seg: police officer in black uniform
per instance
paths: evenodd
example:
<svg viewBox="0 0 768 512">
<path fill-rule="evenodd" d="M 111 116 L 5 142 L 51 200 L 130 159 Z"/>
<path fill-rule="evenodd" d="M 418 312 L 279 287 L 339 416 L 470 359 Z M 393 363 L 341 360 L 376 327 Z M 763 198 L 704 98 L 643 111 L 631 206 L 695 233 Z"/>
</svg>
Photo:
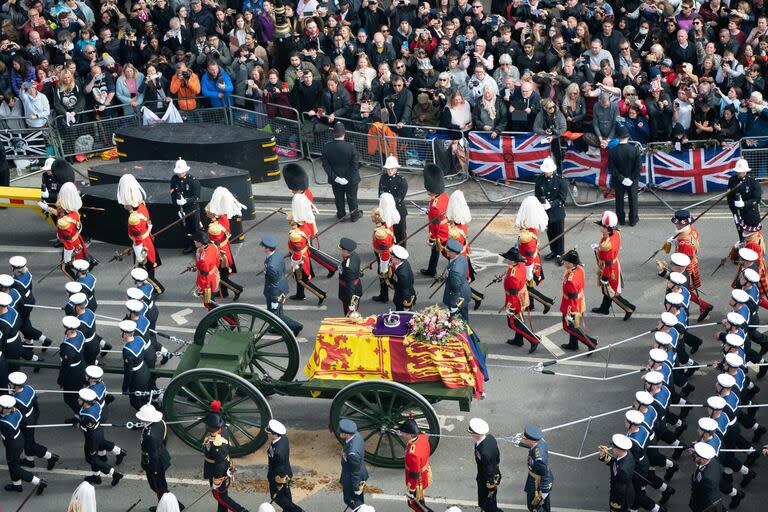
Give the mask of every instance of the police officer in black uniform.
<svg viewBox="0 0 768 512">
<path fill-rule="evenodd" d="M 565 217 L 565 204 L 567 196 L 567 183 L 561 176 L 556 173 L 557 168 L 553 159 L 548 157 L 542 163 L 540 168 L 542 172 L 536 177 L 534 193 L 539 202 L 543 204 L 548 216 L 547 233 L 549 242 L 564 232 Z M 544 257 L 545 261 L 557 258 L 558 265 L 562 265 L 561 257 L 564 253 L 564 237 L 561 237 L 550 246 L 550 250 Z"/>
<path fill-rule="evenodd" d="M 144 425 L 141 436 L 141 467 L 145 471 L 149 485 L 159 500 L 168 490 L 165 473 L 171 464 L 171 458 L 166 446 L 168 429 L 166 424 L 163 420 L 163 414 L 150 404 L 144 404 L 136 414 L 136 418 Z M 152 512 L 157 507 L 149 507 Z"/>
<path fill-rule="evenodd" d="M 609 509 L 613 512 L 628 512 L 634 501 L 633 476 L 635 472 L 636 461 L 631 452 L 632 442 L 625 434 L 615 434 L 612 438 L 611 447 L 614 454 L 610 454 L 607 446 L 599 445 L 599 460 L 610 467 Z"/>
<path fill-rule="evenodd" d="M 231 463 L 229 455 L 229 441 L 224 435 L 222 430 L 224 423 L 219 413 L 221 404 L 215 401 L 211 404 L 213 411 L 205 417 L 204 422 L 208 433 L 203 442 L 204 466 L 203 475 L 209 482 L 213 496 L 218 503 L 217 512 L 249 512 L 240 505 L 228 495 L 228 488 L 230 484 L 231 468 Z"/>
<path fill-rule="evenodd" d="M 393 300 L 396 311 L 409 311 L 415 306 L 416 296 L 416 292 L 414 286 L 414 276 L 413 271 L 408 260 L 409 254 L 405 248 L 399 245 L 394 245 L 391 250 L 391 262 L 388 271 L 390 275 L 388 280 L 391 284 L 394 291 Z"/>
<path fill-rule="evenodd" d="M 269 487 L 270 498 L 286 512 L 303 512 L 302 508 L 293 503 L 290 487 L 290 482 L 293 476 L 289 458 L 289 443 L 286 433 L 286 427 L 280 422 L 274 419 L 269 421 L 266 430 L 270 444 L 267 451 L 268 459 L 268 471 L 267 476 Z"/>
<path fill-rule="evenodd" d="M 170 189 L 172 202 L 177 205 L 179 218 L 183 218 L 186 214 L 193 213 L 183 221 L 188 237 L 188 244 L 183 251 L 184 254 L 189 254 L 195 252 L 195 247 L 193 241 L 193 235 L 200 231 L 202 227 L 199 207 L 198 202 L 200 195 L 200 185 L 198 179 L 188 173 L 190 168 L 183 159 L 179 159 L 176 163 L 174 169 L 174 175 L 170 181 Z"/>
<path fill-rule="evenodd" d="M 12 492 L 23 492 L 22 480 L 37 486 L 36 494 L 41 495 L 49 483 L 21 467 L 20 460 L 25 444 L 22 431 L 26 428 L 23 415 L 16 407 L 16 399 L 10 395 L 1 395 L 0 400 L 0 433 L 6 452 L 6 461 L 12 482 L 4 487 L 5 491 Z"/>
<path fill-rule="evenodd" d="M 482 512 L 500 512 L 497 503 L 497 492 L 501 479 L 501 474 L 499 469 L 500 455 L 496 439 L 489 433 L 490 429 L 487 422 L 479 418 L 472 418 L 469 423 L 468 432 L 470 436 L 474 441 L 474 452 L 477 468 L 476 478 L 478 497 L 478 505 Z"/>
<path fill-rule="evenodd" d="M 360 259 L 356 252 L 357 245 L 355 241 L 348 238 L 341 238 L 338 247 L 341 252 L 342 259 L 339 269 L 339 282 L 338 297 L 342 302 L 344 315 L 347 316 L 353 311 L 357 311 L 357 306 L 353 304 L 353 298 L 361 299 L 362 293 L 360 265 Z"/>
<path fill-rule="evenodd" d="M 729 179 L 727 187 L 730 192 L 727 195 L 728 205 L 733 217 L 739 236 L 740 240 L 743 240 L 742 227 L 742 219 L 760 219 L 759 205 L 761 200 L 761 187 L 760 182 L 753 177 L 748 175 L 751 170 L 747 161 L 743 158 L 738 160 L 734 168 L 734 173 Z"/>
<path fill-rule="evenodd" d="M 400 215 L 400 222 L 392 226 L 395 242 L 405 248 L 407 243 L 405 240 L 407 236 L 407 228 L 406 217 L 408 212 L 405 203 L 405 199 L 408 189 L 408 183 L 406 179 L 398 173 L 399 164 L 396 156 L 392 155 L 386 158 L 384 166 L 384 172 L 380 178 L 378 186 L 378 196 L 385 192 L 391 194 L 395 200 L 396 207 Z"/>
<path fill-rule="evenodd" d="M 10 393 L 16 399 L 16 408 L 21 412 L 24 419 L 23 435 L 24 439 L 24 459 L 20 461 L 22 466 L 29 467 L 35 467 L 34 457 L 41 458 L 47 461 L 47 470 L 52 470 L 60 458 L 57 454 L 52 453 L 44 446 L 35 441 L 35 429 L 29 427 L 37 424 L 40 413 L 36 391 L 27 383 L 27 376 L 22 372 L 13 372 L 8 376 Z"/>
<path fill-rule="evenodd" d="M 616 129 L 616 137 L 620 140 L 618 144 L 608 150 L 608 167 L 610 171 L 611 183 L 615 193 L 615 211 L 620 225 L 625 225 L 626 219 L 624 204 L 624 197 L 626 193 L 629 209 L 628 222 L 630 226 L 634 226 L 639 220 L 638 213 L 638 183 L 642 169 L 640 145 L 629 141 L 629 131 L 622 125 L 618 125 Z"/>
</svg>

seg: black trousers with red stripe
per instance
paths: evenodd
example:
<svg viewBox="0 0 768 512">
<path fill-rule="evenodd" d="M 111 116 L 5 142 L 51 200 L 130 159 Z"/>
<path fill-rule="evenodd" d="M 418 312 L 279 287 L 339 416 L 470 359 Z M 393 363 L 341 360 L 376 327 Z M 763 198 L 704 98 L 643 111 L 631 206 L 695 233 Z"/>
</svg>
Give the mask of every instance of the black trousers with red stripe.
<svg viewBox="0 0 768 512">
<path fill-rule="evenodd" d="M 515 337 L 514 339 L 516 343 L 520 343 L 522 338 L 528 341 L 532 344 L 539 344 L 540 340 L 538 336 L 532 332 L 530 328 L 527 326 L 522 318 L 522 313 L 517 313 L 512 315 L 508 315 L 508 325 L 515 333 Z"/>
<path fill-rule="evenodd" d="M 222 484 L 217 488 L 212 490 L 212 494 L 214 498 L 218 503 L 217 512 L 244 512 L 246 509 L 231 498 L 228 494 L 229 478 L 225 478 Z M 213 484 L 212 478 L 210 481 L 211 485 Z"/>
<path fill-rule="evenodd" d="M 569 343 L 575 346 L 579 341 L 591 349 L 595 347 L 594 339 L 586 334 L 581 327 L 577 327 L 573 321 L 569 322 L 564 315 L 563 318 L 563 328 L 565 332 L 569 334 Z"/>
</svg>

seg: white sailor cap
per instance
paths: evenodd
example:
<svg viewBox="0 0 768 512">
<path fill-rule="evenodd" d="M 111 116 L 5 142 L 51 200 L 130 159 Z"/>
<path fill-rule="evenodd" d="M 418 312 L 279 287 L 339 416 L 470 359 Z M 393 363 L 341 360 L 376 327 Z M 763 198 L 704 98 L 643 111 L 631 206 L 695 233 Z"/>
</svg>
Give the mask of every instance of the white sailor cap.
<svg viewBox="0 0 768 512">
<path fill-rule="evenodd" d="M 649 351 L 649 357 L 653 362 L 659 363 L 667 361 L 668 357 L 667 353 L 664 349 L 654 348 Z"/>
<path fill-rule="evenodd" d="M 87 297 L 84 293 L 80 292 L 73 294 L 69 297 L 69 302 L 73 304 L 74 305 L 82 305 L 87 303 Z"/>
<path fill-rule="evenodd" d="M 7 288 L 9 288 L 13 286 L 14 281 L 13 277 L 7 274 L 0 274 L 0 287 Z"/>
<path fill-rule="evenodd" d="M 646 373 L 643 377 L 645 381 L 653 385 L 661 384 L 663 381 L 663 376 L 661 372 L 655 371 L 651 371 Z"/>
<path fill-rule="evenodd" d="M 70 295 L 82 292 L 83 287 L 81 283 L 76 281 L 70 281 L 65 284 L 65 289 Z"/>
<path fill-rule="evenodd" d="M 138 281 L 144 281 L 148 279 L 148 272 L 144 268 L 139 267 L 132 269 L 130 274 L 133 280 Z"/>
<path fill-rule="evenodd" d="M 734 289 L 731 293 L 732 299 L 739 303 L 744 303 L 748 302 L 750 298 L 749 294 L 745 291 L 741 289 Z"/>
<path fill-rule="evenodd" d="M 136 329 L 137 326 L 135 321 L 129 320 L 124 320 L 119 323 L 119 328 L 122 332 L 129 333 L 133 333 Z"/>
<path fill-rule="evenodd" d="M 685 254 L 681 253 L 673 253 L 670 258 L 672 263 L 677 266 L 683 267 L 687 267 L 690 265 L 691 261 L 690 257 Z"/>
<path fill-rule="evenodd" d="M 268 423 L 266 431 L 273 434 L 281 436 L 286 434 L 287 430 L 285 426 L 279 421 L 272 418 Z"/>
<path fill-rule="evenodd" d="M 136 414 L 136 418 L 140 421 L 146 423 L 156 423 L 162 420 L 163 416 L 162 412 L 158 411 L 153 405 L 149 404 L 144 404 L 139 410 Z"/>
<path fill-rule="evenodd" d="M 87 377 L 93 379 L 102 379 L 104 372 L 102 368 L 96 365 L 90 365 L 86 367 L 85 372 Z"/>
<path fill-rule="evenodd" d="M 697 442 L 694 446 L 694 450 L 697 456 L 701 458 L 709 460 L 714 458 L 716 455 L 716 451 L 714 447 L 707 443 L 703 442 Z"/>
<path fill-rule="evenodd" d="M 257 510 L 257 512 L 275 512 L 275 508 L 269 503 L 262 503 Z"/>
<path fill-rule="evenodd" d="M 644 416 L 643 413 L 637 410 L 632 409 L 625 412 L 625 420 L 631 424 L 638 425 L 642 424 L 644 420 Z"/>
<path fill-rule="evenodd" d="M 90 265 L 88 261 L 86 260 L 81 259 L 77 259 L 72 262 L 72 265 L 76 270 L 81 271 L 85 271 L 89 269 Z"/>
<path fill-rule="evenodd" d="M 654 399 L 652 395 L 648 392 L 643 390 L 644 391 L 637 391 L 635 394 L 635 398 L 638 403 L 647 406 L 652 404 Z"/>
<path fill-rule="evenodd" d="M 403 247 L 399 245 L 393 245 L 391 251 L 393 256 L 401 260 L 407 260 L 409 256 L 409 254 L 407 250 Z"/>
<path fill-rule="evenodd" d="M 26 266 L 27 264 L 27 260 L 24 256 L 16 255 L 18 256 L 14 256 L 9 259 L 9 264 L 14 268 L 22 268 Z"/>
<path fill-rule="evenodd" d="M 13 300 L 10 294 L 9 294 L 5 292 L 0 292 L 0 306 L 5 307 L 9 306 L 12 304 Z"/>
<path fill-rule="evenodd" d="M 706 432 L 712 432 L 718 429 L 717 421 L 709 417 L 703 417 L 698 420 L 698 428 Z"/>
<path fill-rule="evenodd" d="M 717 396 L 709 396 L 706 401 L 707 407 L 714 410 L 720 410 L 725 409 L 726 403 L 723 397 Z"/>
<path fill-rule="evenodd" d="M 62 319 L 62 323 L 66 329 L 76 329 L 80 327 L 81 321 L 77 317 L 73 316 L 66 316 Z"/>
<path fill-rule="evenodd" d="M 665 297 L 665 301 L 670 304 L 678 306 L 683 304 L 684 298 L 682 294 L 675 292 L 670 292 L 672 293 L 667 293 Z"/>
<path fill-rule="evenodd" d="M 723 388 L 730 388 L 734 387 L 736 383 L 735 379 L 732 375 L 725 373 L 720 373 L 717 378 L 717 383 Z"/>
<path fill-rule="evenodd" d="M 669 312 L 663 312 L 660 316 L 660 320 L 665 326 L 672 327 L 679 323 L 677 317 L 673 313 Z"/>
<path fill-rule="evenodd" d="M 135 287 L 131 287 L 126 290 L 127 296 L 131 299 L 141 300 L 144 296 L 142 291 Z"/>
<path fill-rule="evenodd" d="M 79 390 L 78 394 L 79 398 L 85 402 L 93 402 L 97 400 L 97 396 L 96 392 L 92 389 L 87 387 Z"/>
<path fill-rule="evenodd" d="M 742 271 L 742 272 L 745 278 L 748 282 L 754 283 L 758 283 L 760 279 L 758 272 L 751 268 L 747 268 Z"/>
<path fill-rule="evenodd" d="M 730 367 L 735 368 L 741 368 L 744 364 L 744 360 L 739 354 L 735 353 L 729 353 L 725 355 L 725 361 Z"/>
<path fill-rule="evenodd" d="M 611 444 L 615 447 L 625 451 L 631 450 L 632 446 L 632 442 L 630 438 L 625 435 L 621 434 L 613 434 Z"/>
<path fill-rule="evenodd" d="M 759 255 L 754 250 L 744 247 L 739 249 L 738 253 L 740 258 L 745 261 L 752 262 L 757 261 Z"/>
<path fill-rule="evenodd" d="M 655 343 L 659 345 L 668 346 L 672 344 L 672 336 L 667 332 L 660 331 L 656 331 L 654 334 Z"/>
<path fill-rule="evenodd" d="M 673 283 L 677 285 L 683 285 L 687 283 L 687 279 L 685 275 L 683 273 L 677 272 L 671 272 L 669 276 L 669 280 Z"/>
<path fill-rule="evenodd" d="M 15 371 L 8 375 L 8 381 L 12 384 L 17 386 L 21 386 L 25 384 L 27 380 L 27 377 L 25 373 L 19 371 Z"/>
<path fill-rule="evenodd" d="M 744 344 L 744 338 L 735 333 L 728 333 L 725 337 L 725 343 L 731 346 L 738 348 L 742 347 Z"/>
<path fill-rule="evenodd" d="M 480 418 L 472 418 L 469 422 L 468 432 L 473 433 L 479 435 L 484 435 L 488 434 L 490 430 L 489 425 L 486 421 Z"/>
<path fill-rule="evenodd" d="M 9 395 L 3 395 L 1 396 L 0 397 L 0 408 L 9 409 L 14 408 L 16 405 L 16 400 L 13 396 Z"/>
<path fill-rule="evenodd" d="M 142 311 L 144 307 L 144 303 L 142 301 L 134 299 L 130 299 L 126 301 L 125 305 L 128 310 L 132 312 L 137 312 L 137 313 Z"/>
<path fill-rule="evenodd" d="M 736 326 L 740 326 L 744 324 L 746 320 L 742 315 L 736 312 L 732 311 L 727 313 L 726 318 L 728 322 L 732 325 Z"/>
</svg>

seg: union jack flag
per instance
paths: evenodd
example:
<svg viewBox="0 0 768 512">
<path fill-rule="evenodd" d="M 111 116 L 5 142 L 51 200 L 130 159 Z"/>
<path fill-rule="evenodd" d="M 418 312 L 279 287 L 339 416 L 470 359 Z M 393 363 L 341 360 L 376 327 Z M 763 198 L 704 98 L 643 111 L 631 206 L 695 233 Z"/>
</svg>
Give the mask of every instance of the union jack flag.
<svg viewBox="0 0 768 512">
<path fill-rule="evenodd" d="M 468 136 L 469 144 L 469 170 L 477 176 L 494 181 L 500 180 L 531 179 L 540 173 L 540 166 L 544 159 L 551 154 L 550 145 L 545 136 L 529 133 L 511 136 L 507 135 L 501 135 L 492 140 L 489 133 L 480 133 L 470 132 Z"/>
<path fill-rule="evenodd" d="M 581 152 L 570 147 L 566 152 L 562 166 L 562 176 L 566 178 L 600 187 L 611 187 L 611 177 L 608 168 L 608 153 L 607 149 L 600 149 L 599 153 L 595 152 Z M 648 183 L 647 163 L 645 158 L 643 158 L 641 172 L 639 182 L 644 185 Z"/>
<path fill-rule="evenodd" d="M 729 177 L 733 174 L 733 169 L 740 156 L 740 148 L 738 143 L 727 146 L 698 149 L 692 149 L 680 152 L 660 152 L 652 154 L 653 184 L 660 189 L 678 192 L 698 194 L 709 192 L 726 190 Z"/>
</svg>

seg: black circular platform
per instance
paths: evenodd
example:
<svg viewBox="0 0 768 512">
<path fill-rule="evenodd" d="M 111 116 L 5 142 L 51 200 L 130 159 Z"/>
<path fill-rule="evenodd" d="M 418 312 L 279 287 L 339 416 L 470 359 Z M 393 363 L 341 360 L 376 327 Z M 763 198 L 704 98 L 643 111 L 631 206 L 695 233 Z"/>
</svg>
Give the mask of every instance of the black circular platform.
<svg viewBox="0 0 768 512">
<path fill-rule="evenodd" d="M 253 183 L 278 180 L 280 176 L 275 138 L 270 134 L 252 128 L 206 123 L 164 123 L 151 126 L 141 126 L 122 128 L 115 132 L 115 139 L 120 160 L 126 162 L 151 159 L 174 160 L 181 158 L 190 161 L 209 162 L 248 170 Z"/>
<path fill-rule="evenodd" d="M 190 173 L 200 181 L 201 186 L 213 189 L 219 186 L 225 186 L 246 208 L 243 212 L 243 219 L 250 220 L 254 218 L 254 204 L 252 198 L 250 176 L 247 170 L 206 162 L 186 161 L 191 168 Z M 116 162 L 92 167 L 88 169 L 88 175 L 91 185 L 117 184 L 121 176 L 125 174 L 133 174 L 142 185 L 152 182 L 160 182 L 166 184 L 166 191 L 169 196 L 168 185 L 173 174 L 174 161 L 165 160 L 144 160 L 131 162 Z"/>
<path fill-rule="evenodd" d="M 117 183 L 84 187 L 81 192 L 84 206 L 104 209 L 104 211 L 82 209 L 84 229 L 91 238 L 105 242 L 128 247 L 131 243 L 127 235 L 127 226 L 128 212 L 116 201 Z M 178 206 L 172 204 L 167 184 L 159 182 L 146 182 L 142 184 L 147 195 L 146 204 L 153 223 L 153 233 L 156 233 L 166 226 L 178 219 Z M 155 239 L 155 246 L 161 248 L 184 248 L 187 244 L 187 236 L 181 222 L 163 233 Z M 238 242 L 242 227 L 239 217 L 231 220 L 232 242 Z M 214 189 L 201 186 L 200 206 L 202 210 L 210 199 Z M 203 214 L 203 222 L 207 225 L 207 219 Z"/>
</svg>

